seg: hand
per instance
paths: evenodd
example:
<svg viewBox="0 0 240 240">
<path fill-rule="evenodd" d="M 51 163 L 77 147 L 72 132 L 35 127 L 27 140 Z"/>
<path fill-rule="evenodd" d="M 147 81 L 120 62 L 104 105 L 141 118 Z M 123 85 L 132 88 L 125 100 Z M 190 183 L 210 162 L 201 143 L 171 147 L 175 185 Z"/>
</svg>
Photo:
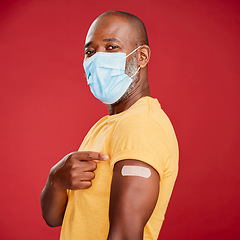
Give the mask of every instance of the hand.
<svg viewBox="0 0 240 240">
<path fill-rule="evenodd" d="M 95 177 L 94 171 L 96 170 L 99 160 L 105 161 L 109 159 L 108 155 L 102 153 L 89 151 L 81 151 L 75 152 L 67 155 L 54 166 L 53 167 L 50 172 L 49 177 L 52 186 L 56 189 L 62 190 L 69 189 L 73 190 L 86 189 L 92 187 L 92 181 Z"/>
</svg>

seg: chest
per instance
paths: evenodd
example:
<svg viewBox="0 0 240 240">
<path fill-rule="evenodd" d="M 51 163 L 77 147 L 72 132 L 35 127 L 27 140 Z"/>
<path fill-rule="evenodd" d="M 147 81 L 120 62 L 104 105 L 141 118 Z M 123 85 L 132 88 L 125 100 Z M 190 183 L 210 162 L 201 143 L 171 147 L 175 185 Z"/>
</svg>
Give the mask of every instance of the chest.
<svg viewBox="0 0 240 240">
<path fill-rule="evenodd" d="M 109 124 L 105 123 L 106 124 L 102 124 L 98 125 L 92 129 L 91 129 L 87 135 L 84 139 L 79 149 L 79 151 L 91 151 L 102 152 L 108 154 L 109 148 L 108 150 L 109 144 L 109 134 L 111 131 L 111 127 Z"/>
<path fill-rule="evenodd" d="M 89 203 L 89 199 L 94 199 L 97 195 L 99 199 L 100 198 L 108 198 L 110 190 L 112 175 L 112 171 L 110 167 L 109 161 L 99 161 L 97 164 L 97 168 L 94 172 L 95 174 L 95 178 L 92 182 L 92 187 L 88 189 L 83 191 L 79 191 L 78 194 L 81 194 L 83 199 L 84 196 L 88 198 L 88 205 Z M 81 145 L 78 151 L 92 151 L 104 153 L 109 154 L 109 135 L 111 131 L 111 126 L 105 122 L 92 128 L 86 136 Z"/>
</svg>

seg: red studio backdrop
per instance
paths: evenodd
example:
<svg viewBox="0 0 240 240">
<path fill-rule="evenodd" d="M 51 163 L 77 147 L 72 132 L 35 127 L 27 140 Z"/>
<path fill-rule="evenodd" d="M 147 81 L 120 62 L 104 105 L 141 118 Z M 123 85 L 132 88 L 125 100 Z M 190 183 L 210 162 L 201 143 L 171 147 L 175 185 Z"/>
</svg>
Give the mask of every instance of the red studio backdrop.
<svg viewBox="0 0 240 240">
<path fill-rule="evenodd" d="M 107 1 L 41 0 L 0 0 L 0 49 L 1 161 L 1 197 L 0 240 L 26 240 L 59 239 L 60 228 L 49 228 L 41 217 L 40 200 L 40 193 L 45 184 L 50 168 L 67 153 L 77 150 L 90 127 L 101 117 L 107 114 L 107 108 L 92 96 L 86 83 L 82 65 L 84 54 L 83 47 L 87 30 L 94 19 L 100 14 L 108 10 L 120 10 L 132 13 L 141 18 L 147 27 L 152 53 L 149 65 L 149 79 L 152 96 L 158 98 L 164 110 L 170 118 L 176 130 L 180 148 L 180 170 L 159 239 L 164 240 L 199 240 L 206 239 L 231 240 L 240 239 L 239 227 L 240 201 L 239 182 L 240 178 L 239 137 L 239 123 L 240 29 L 240 2 L 232 0 L 162 0 L 134 1 L 124 0 L 117 2 Z"/>
</svg>

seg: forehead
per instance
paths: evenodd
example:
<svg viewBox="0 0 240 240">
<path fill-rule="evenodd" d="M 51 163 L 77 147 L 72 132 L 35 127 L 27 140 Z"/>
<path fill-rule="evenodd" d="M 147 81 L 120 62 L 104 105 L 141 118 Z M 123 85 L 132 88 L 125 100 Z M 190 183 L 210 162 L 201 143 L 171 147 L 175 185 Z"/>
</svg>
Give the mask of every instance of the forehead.
<svg viewBox="0 0 240 240">
<path fill-rule="evenodd" d="M 89 30 L 86 37 L 86 44 L 89 42 L 96 42 L 101 41 L 104 39 L 110 39 L 115 38 L 125 45 L 131 45 L 134 41 L 133 42 L 133 37 L 134 35 L 132 30 L 131 32 L 131 28 L 129 22 L 125 17 L 121 16 L 111 16 L 106 15 L 108 16 L 103 16 L 98 19 L 94 21 Z"/>
</svg>

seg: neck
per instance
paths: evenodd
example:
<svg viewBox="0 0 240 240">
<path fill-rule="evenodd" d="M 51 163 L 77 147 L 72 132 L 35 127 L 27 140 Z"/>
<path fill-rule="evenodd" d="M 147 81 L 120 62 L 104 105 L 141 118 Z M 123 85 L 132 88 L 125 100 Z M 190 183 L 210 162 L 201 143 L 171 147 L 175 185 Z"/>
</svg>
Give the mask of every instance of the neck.
<svg viewBox="0 0 240 240">
<path fill-rule="evenodd" d="M 132 90 L 127 96 L 126 98 L 125 98 L 121 101 L 115 104 L 108 105 L 109 116 L 110 115 L 112 115 L 120 113 L 126 110 L 132 106 L 136 101 L 145 96 L 151 96 L 149 88 L 148 81 L 141 81 L 141 78 L 136 84 L 136 85 Z"/>
</svg>

